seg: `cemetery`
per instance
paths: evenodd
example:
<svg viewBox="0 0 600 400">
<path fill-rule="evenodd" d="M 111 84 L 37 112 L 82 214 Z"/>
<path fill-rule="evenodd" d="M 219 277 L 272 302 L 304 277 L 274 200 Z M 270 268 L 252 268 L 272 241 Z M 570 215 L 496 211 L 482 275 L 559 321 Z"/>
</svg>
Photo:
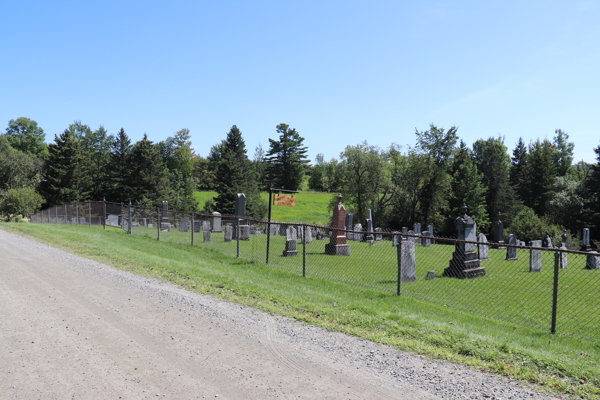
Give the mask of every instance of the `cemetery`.
<svg viewBox="0 0 600 400">
<path fill-rule="evenodd" d="M 401 232 L 390 232 L 375 228 L 370 218 L 362 222 L 373 230 L 369 231 L 347 214 L 341 197 L 332 212 L 336 226 L 324 226 L 252 220 L 244 216 L 243 195 L 238 198 L 238 215 L 196 214 L 168 210 L 168 204 L 161 210 L 133 207 L 130 218 L 126 205 L 122 216 L 113 209 L 108 216 L 106 226 L 170 243 L 197 246 L 297 274 L 355 285 L 383 292 L 400 294 L 489 316 L 547 329 L 551 325 L 552 283 L 556 265 L 560 270 L 560 294 L 558 326 L 575 330 L 577 334 L 596 337 L 600 319 L 597 287 L 600 283 L 600 254 L 591 251 L 588 231 L 583 247 L 590 250 L 584 254 L 571 254 L 551 246 L 547 237 L 532 241 L 526 247 L 512 234 L 502 240 L 488 241 L 486 235 L 477 231 L 476 221 L 469 217 L 465 206 L 455 221 L 456 238 L 436 237 L 433 225 L 424 230 L 420 224 L 414 224 L 410 230 L 405 226 Z M 493 226 L 497 233 L 504 231 L 500 220 Z M 585 310 L 584 316 L 577 310 Z M 51 221 L 64 222 L 59 218 Z"/>
</svg>

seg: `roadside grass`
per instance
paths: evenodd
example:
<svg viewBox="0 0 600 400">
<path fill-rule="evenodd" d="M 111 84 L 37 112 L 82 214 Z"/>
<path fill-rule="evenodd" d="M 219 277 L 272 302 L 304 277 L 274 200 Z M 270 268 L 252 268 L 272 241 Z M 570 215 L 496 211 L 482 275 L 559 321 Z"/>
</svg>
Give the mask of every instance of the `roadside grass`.
<svg viewBox="0 0 600 400">
<path fill-rule="evenodd" d="M 551 393 L 565 393 L 586 399 L 600 399 L 600 343 L 563 335 L 552 335 L 541 330 L 467 312 L 414 298 L 425 291 L 433 291 L 442 300 L 461 301 L 470 307 L 479 306 L 484 297 L 500 303 L 498 309 L 510 307 L 517 311 L 529 302 L 540 300 L 546 293 L 536 293 L 536 286 L 526 279 L 533 275 L 542 281 L 551 281 L 550 261 L 541 274 L 519 273 L 517 278 L 524 288 L 519 294 L 504 292 L 508 286 L 499 285 L 500 295 L 484 291 L 493 286 L 494 275 L 502 274 L 501 282 L 510 276 L 503 268 L 523 269 L 521 263 L 504 266 L 499 254 L 491 250 L 487 276 L 473 280 L 439 279 L 425 282 L 422 278 L 428 269 L 439 271 L 444 265 L 436 265 L 424 255 L 428 248 L 417 247 L 417 282 L 401 285 L 402 293 L 408 295 L 398 297 L 390 292 L 390 281 L 395 281 L 395 267 L 388 267 L 395 255 L 377 247 L 392 247 L 388 241 L 373 246 L 352 242 L 353 254 L 342 267 L 332 261 L 335 257 L 312 254 L 323 251 L 324 241 L 316 241 L 307 246 L 307 277 L 302 277 L 302 246 L 298 246 L 299 257 L 280 257 L 283 246 L 282 237 L 273 237 L 269 266 L 264 266 L 264 235 L 254 235 L 250 241 L 240 243 L 241 256 L 255 259 L 255 263 L 235 258 L 235 243 L 224 243 L 218 234 L 213 234 L 213 243 L 202 244 L 199 236 L 195 246 L 190 246 L 190 235 L 177 232 L 161 233 L 161 242 L 144 235 L 127 235 L 120 229 L 68 225 L 0 224 L 4 228 L 13 232 L 18 231 L 69 251 L 137 273 L 177 283 L 188 289 L 212 295 L 330 329 L 347 333 L 435 358 L 451 361 L 533 383 Z M 451 247 L 438 245 L 441 258 L 451 253 Z M 561 285 L 571 286 L 565 274 L 561 279 Z M 534 321 L 541 316 L 533 314 L 524 316 Z M 326 280 L 319 277 L 349 282 L 354 285 Z M 379 275 L 368 280 L 374 271 Z M 415 284 L 415 290 L 411 293 L 410 284 Z M 370 288 L 356 286 L 362 282 Z M 598 301 L 596 296 L 585 301 Z M 427 289 L 426 284 L 438 285 Z"/>
<path fill-rule="evenodd" d="M 313 224 L 328 225 L 331 213 L 328 204 L 333 195 L 328 193 L 312 192 L 301 192 L 294 195 L 297 197 L 296 207 L 272 206 L 272 218 L 274 221 L 287 222 L 303 222 Z M 218 195 L 213 191 L 196 191 L 194 195 L 199 204 L 201 209 L 203 209 L 205 201 Z M 268 202 L 268 192 L 262 192 L 260 198 Z"/>
</svg>

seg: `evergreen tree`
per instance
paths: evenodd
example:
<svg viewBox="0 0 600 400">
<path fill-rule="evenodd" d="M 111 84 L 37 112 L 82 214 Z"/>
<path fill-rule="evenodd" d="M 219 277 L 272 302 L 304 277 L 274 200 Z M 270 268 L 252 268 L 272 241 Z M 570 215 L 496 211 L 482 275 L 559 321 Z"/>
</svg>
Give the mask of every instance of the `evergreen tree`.
<svg viewBox="0 0 600 400">
<path fill-rule="evenodd" d="M 307 147 L 303 146 L 304 137 L 303 139 L 295 129 L 289 129 L 288 125 L 283 123 L 276 126 L 276 130 L 280 135 L 278 140 L 269 139 L 270 148 L 265 158 L 268 163 L 267 174 L 269 180 L 272 187 L 290 190 L 298 190 L 302 187 L 304 168 L 309 162 L 306 156 L 307 151 Z"/>
<path fill-rule="evenodd" d="M 456 152 L 452 170 L 451 196 L 449 202 L 449 211 L 446 226 L 446 234 L 452 234 L 455 230 L 454 219 L 460 214 L 463 204 L 468 205 L 468 214 L 476 221 L 478 230 L 487 232 L 490 225 L 490 221 L 487 213 L 486 200 L 486 188 L 483 183 L 483 176 L 474 164 L 472 160 L 471 153 L 464 142 L 461 140 L 459 148 Z"/>
<path fill-rule="evenodd" d="M 533 209 L 539 217 L 545 215 L 547 206 L 553 195 L 553 187 L 555 179 L 557 175 L 557 166 L 555 163 L 555 146 L 547 140 L 542 141 L 538 140 L 534 143 L 530 144 L 526 174 L 528 178 L 526 188 L 523 199 L 525 205 Z"/>
<path fill-rule="evenodd" d="M 170 205 L 174 209 L 189 211 L 197 209 L 197 202 L 194 196 L 195 183 L 194 176 L 194 159 L 195 155 L 192 147 L 191 136 L 189 130 L 185 128 L 175 133 L 175 135 L 162 142 L 157 145 L 164 162 L 169 172 L 170 191 L 167 199 Z"/>
<path fill-rule="evenodd" d="M 527 148 L 521 136 L 514 150 L 510 170 L 510 181 L 520 198 L 522 198 L 522 194 L 526 192 L 528 181 L 526 173 L 527 155 Z"/>
<path fill-rule="evenodd" d="M 168 170 L 165 165 L 158 150 L 148 138 L 145 133 L 143 139 L 135 144 L 131 150 L 129 157 L 129 163 L 131 170 L 130 176 L 135 178 L 128 183 L 127 200 L 131 200 L 135 204 L 139 204 L 147 206 L 158 206 L 162 200 L 167 198 L 169 191 Z"/>
<path fill-rule="evenodd" d="M 573 159 L 574 143 L 568 142 L 569 136 L 568 134 L 560 129 L 555 130 L 555 135 L 553 143 L 555 147 L 554 162 L 556 168 L 557 176 L 565 176 L 572 165 Z"/>
<path fill-rule="evenodd" d="M 111 177 L 106 198 L 111 201 L 120 202 L 124 202 L 128 200 L 128 193 L 131 193 L 130 187 L 131 181 L 131 174 L 129 162 L 129 156 L 131 152 L 131 141 L 122 127 L 119 132 L 113 140 L 109 166 L 110 175 Z"/>
<path fill-rule="evenodd" d="M 49 154 L 46 166 L 46 171 L 45 178 L 40 185 L 40 190 L 48 204 L 55 205 L 65 203 L 71 203 L 87 199 L 89 194 L 84 191 L 85 186 L 81 180 L 81 174 L 83 159 L 80 149 L 80 145 L 79 140 L 73 131 L 67 129 L 59 136 L 55 136 L 55 143 L 49 145 Z"/>
<path fill-rule="evenodd" d="M 228 133 L 226 138 L 219 148 L 218 161 L 216 152 L 213 153 L 214 159 L 218 164 L 215 178 L 217 195 L 215 199 L 215 204 L 214 208 L 222 214 L 233 215 L 235 212 L 235 201 L 237 193 L 244 193 L 246 197 L 247 215 L 256 218 L 263 218 L 266 212 L 266 204 L 261 200 L 256 181 L 256 174 L 252 162 L 248 159 L 244 141 L 240 130 L 234 124 Z"/>
<path fill-rule="evenodd" d="M 86 192 L 89 192 L 90 199 L 99 200 L 106 196 L 110 185 L 110 173 L 109 164 L 111 160 L 111 148 L 114 137 L 109 135 L 102 125 L 96 131 L 86 130 L 80 138 L 80 146 L 83 159 L 82 174 L 85 175 Z"/>
<path fill-rule="evenodd" d="M 509 225 L 517 212 L 519 211 L 521 204 L 510 182 L 510 168 L 511 162 L 503 137 L 495 138 L 491 137 L 486 140 L 477 140 L 473 145 L 473 160 L 479 171 L 483 176 L 483 182 L 487 190 L 486 200 L 487 208 L 487 214 L 493 218 L 500 212 L 503 214 L 503 221 Z"/>
<path fill-rule="evenodd" d="M 584 213 L 585 223 L 592 228 L 594 232 L 600 232 L 600 145 L 594 149 L 597 162 L 591 166 L 591 171 L 585 181 L 585 193 L 587 201 L 585 202 Z"/>
</svg>

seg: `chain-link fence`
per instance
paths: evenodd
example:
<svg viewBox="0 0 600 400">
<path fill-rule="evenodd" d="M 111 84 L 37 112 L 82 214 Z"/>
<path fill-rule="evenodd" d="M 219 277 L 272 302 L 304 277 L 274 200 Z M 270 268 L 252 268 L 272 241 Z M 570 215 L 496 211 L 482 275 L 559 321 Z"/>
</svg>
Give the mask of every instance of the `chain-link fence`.
<svg viewBox="0 0 600 400">
<path fill-rule="evenodd" d="M 258 220 L 226 216 L 148 208 L 108 202 L 86 202 L 52 207 L 32 216 L 31 222 L 88 225 L 100 225 L 106 229 L 117 228 L 136 235 L 143 235 L 162 241 L 201 247 L 301 275 L 335 281 L 424 300 L 521 325 L 531 326 L 578 336 L 600 341 L 600 254 L 541 246 L 537 241 L 531 246 L 489 243 L 484 241 L 466 241 L 429 235 L 385 231 L 378 229 L 374 232 L 342 230 L 334 227 Z"/>
</svg>

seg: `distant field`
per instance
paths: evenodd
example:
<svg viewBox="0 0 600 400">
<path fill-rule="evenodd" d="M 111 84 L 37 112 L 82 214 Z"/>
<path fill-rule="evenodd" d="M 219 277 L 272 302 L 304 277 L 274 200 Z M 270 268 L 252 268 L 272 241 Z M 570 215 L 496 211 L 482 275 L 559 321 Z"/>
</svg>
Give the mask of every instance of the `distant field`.
<svg viewBox="0 0 600 400">
<path fill-rule="evenodd" d="M 296 207 L 272 206 L 272 219 L 277 221 L 286 222 L 302 222 L 325 225 L 329 223 L 331 212 L 328 208 L 328 204 L 333 194 L 326 193 L 308 192 L 302 192 L 297 194 Z M 212 191 L 196 191 L 195 196 L 202 208 L 205 201 L 216 196 L 216 192 Z M 268 202 L 268 193 L 261 193 L 261 198 Z"/>
</svg>

